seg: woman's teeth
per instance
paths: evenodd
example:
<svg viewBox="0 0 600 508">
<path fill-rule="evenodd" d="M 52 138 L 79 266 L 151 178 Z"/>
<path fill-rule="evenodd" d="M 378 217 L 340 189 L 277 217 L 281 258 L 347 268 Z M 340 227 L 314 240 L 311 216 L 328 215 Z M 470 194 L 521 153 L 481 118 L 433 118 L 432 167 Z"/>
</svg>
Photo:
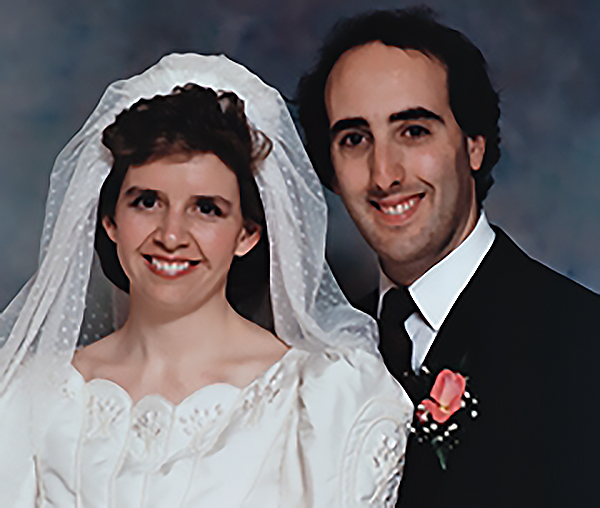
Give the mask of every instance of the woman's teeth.
<svg viewBox="0 0 600 508">
<path fill-rule="evenodd" d="M 164 272 L 169 275 L 175 275 L 186 270 L 190 267 L 190 261 L 171 262 L 163 261 L 153 258 L 151 262 L 154 268 L 157 270 Z"/>
<path fill-rule="evenodd" d="M 383 212 L 388 215 L 399 215 L 404 213 L 412 208 L 417 202 L 417 198 L 412 198 L 407 201 L 391 207 L 386 207 L 382 206 L 380 207 Z"/>
</svg>

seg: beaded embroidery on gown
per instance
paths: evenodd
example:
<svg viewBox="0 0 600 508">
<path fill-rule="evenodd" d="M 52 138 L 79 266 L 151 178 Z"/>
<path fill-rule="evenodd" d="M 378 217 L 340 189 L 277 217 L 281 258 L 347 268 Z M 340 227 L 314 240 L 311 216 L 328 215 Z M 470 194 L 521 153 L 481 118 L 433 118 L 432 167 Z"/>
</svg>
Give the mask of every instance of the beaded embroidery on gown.
<svg viewBox="0 0 600 508">
<path fill-rule="evenodd" d="M 170 55 L 140 75 L 111 85 L 88 120 L 59 156 L 52 172 L 38 271 L 0 316 L 0 497 L 3 506 L 14 508 L 166 508 L 179 507 L 314 508 L 393 507 L 402 471 L 407 428 L 412 416 L 412 403 L 387 371 L 377 351 L 375 321 L 350 306 L 337 285 L 324 258 L 327 208 L 318 182 L 281 96 L 239 65 L 221 56 Z M 116 383 L 98 378 L 88 382 L 70 365 L 77 342 L 90 332 L 117 328 L 127 307 L 119 304 L 125 293 L 112 294 L 95 283 L 103 277 L 92 257 L 98 194 L 112 163 L 100 140 L 102 131 L 119 113 L 140 99 L 170 93 L 174 86 L 190 82 L 218 90 L 234 91 L 243 101 L 249 121 L 268 136 L 274 145 L 256 176 L 266 216 L 270 254 L 270 294 L 276 333 L 290 348 L 283 358 L 243 389 L 224 384 L 205 386 L 175 406 L 158 395 L 147 396 L 136 403 Z"/>
</svg>

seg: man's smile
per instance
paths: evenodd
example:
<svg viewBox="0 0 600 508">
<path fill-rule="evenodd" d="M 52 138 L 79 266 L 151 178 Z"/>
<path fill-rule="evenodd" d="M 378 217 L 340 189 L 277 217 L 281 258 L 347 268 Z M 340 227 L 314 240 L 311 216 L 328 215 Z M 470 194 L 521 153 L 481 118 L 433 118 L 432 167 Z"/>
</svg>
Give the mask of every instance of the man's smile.
<svg viewBox="0 0 600 508">
<path fill-rule="evenodd" d="M 385 222 L 396 224 L 406 222 L 417 211 L 418 207 L 425 195 L 424 193 L 407 196 L 402 196 L 394 195 L 379 199 L 370 199 L 369 202 L 372 207 L 383 215 Z"/>
</svg>

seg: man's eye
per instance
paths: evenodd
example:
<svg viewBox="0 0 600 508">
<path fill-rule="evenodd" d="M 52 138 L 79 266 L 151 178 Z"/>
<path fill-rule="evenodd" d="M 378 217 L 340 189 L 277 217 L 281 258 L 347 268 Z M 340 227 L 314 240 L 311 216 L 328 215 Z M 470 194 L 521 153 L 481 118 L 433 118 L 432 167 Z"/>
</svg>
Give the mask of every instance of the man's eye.
<svg viewBox="0 0 600 508">
<path fill-rule="evenodd" d="M 200 213 L 207 215 L 222 216 L 222 210 L 211 200 L 199 200 L 196 205 Z"/>
<path fill-rule="evenodd" d="M 410 138 L 417 138 L 430 134 L 430 130 L 420 125 L 411 125 L 404 131 L 404 135 Z"/>
<path fill-rule="evenodd" d="M 341 146 L 356 146 L 361 144 L 365 137 L 362 133 L 350 133 L 345 135 L 340 139 L 339 144 Z"/>
</svg>

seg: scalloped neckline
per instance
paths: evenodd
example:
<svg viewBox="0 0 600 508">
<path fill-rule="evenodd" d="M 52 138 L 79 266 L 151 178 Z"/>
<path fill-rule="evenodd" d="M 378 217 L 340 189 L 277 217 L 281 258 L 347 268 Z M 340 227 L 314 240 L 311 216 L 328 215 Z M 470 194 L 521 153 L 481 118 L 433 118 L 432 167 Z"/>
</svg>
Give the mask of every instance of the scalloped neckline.
<svg viewBox="0 0 600 508">
<path fill-rule="evenodd" d="M 106 386 L 120 394 L 127 402 L 131 410 L 151 400 L 157 400 L 174 410 L 188 404 L 190 400 L 194 399 L 202 393 L 203 394 L 211 392 L 220 393 L 226 392 L 238 394 L 245 392 L 251 389 L 284 365 L 292 355 L 292 351 L 300 351 L 300 348 L 290 347 L 282 356 L 282 357 L 265 370 L 260 373 L 249 383 L 244 387 L 241 388 L 229 383 L 224 382 L 208 384 L 201 387 L 188 395 L 178 403 L 174 403 L 162 395 L 157 393 L 153 393 L 145 395 L 138 400 L 134 400 L 126 389 L 116 382 L 106 378 L 93 378 L 87 381 L 81 372 L 71 363 L 67 365 L 73 375 L 69 377 L 76 380 L 84 386 L 92 387 L 97 386 Z"/>
</svg>

